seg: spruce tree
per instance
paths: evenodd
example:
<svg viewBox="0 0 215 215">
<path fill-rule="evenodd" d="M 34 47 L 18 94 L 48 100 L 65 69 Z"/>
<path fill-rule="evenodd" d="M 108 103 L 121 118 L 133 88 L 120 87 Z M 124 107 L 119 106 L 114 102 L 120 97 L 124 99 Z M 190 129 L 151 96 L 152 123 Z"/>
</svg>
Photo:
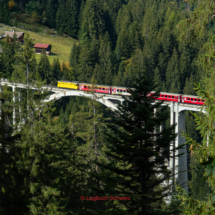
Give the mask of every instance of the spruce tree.
<svg viewBox="0 0 215 215">
<path fill-rule="evenodd" d="M 5 2 L 3 8 L 3 12 L 2 19 L 3 23 L 8 24 L 9 22 L 10 16 L 10 12 L 8 7 L 7 2 Z"/>
<path fill-rule="evenodd" d="M 52 81 L 52 77 L 50 64 L 47 55 L 46 57 L 45 49 L 42 50 L 42 55 L 40 61 L 38 65 L 37 71 L 39 75 L 42 79 L 43 82 L 45 79 L 48 84 Z"/>
<path fill-rule="evenodd" d="M 21 150 L 21 158 L 18 163 L 20 169 L 26 173 L 22 176 L 25 177 L 24 183 L 26 188 L 25 195 L 28 200 L 27 205 L 31 214 L 65 214 L 74 212 L 79 213 L 77 211 L 82 209 L 83 205 L 81 201 L 77 203 L 75 200 L 80 197 L 80 193 L 83 189 L 83 184 L 85 176 L 84 170 L 80 170 L 79 160 L 84 158 L 76 153 L 76 146 L 70 140 L 69 134 L 65 132 L 65 127 L 58 123 L 58 120 L 54 120 L 52 117 L 52 110 L 50 104 L 42 104 L 38 101 L 44 96 L 40 93 L 37 94 L 38 100 L 33 99 L 29 101 L 29 106 L 31 106 L 31 117 L 27 119 L 26 123 L 23 127 L 21 133 L 21 140 L 17 142 L 17 143 Z M 37 109 L 35 109 L 35 101 L 36 103 Z"/>
<path fill-rule="evenodd" d="M 20 153 L 20 149 L 15 142 L 21 139 L 20 133 L 16 129 L 16 125 L 13 125 L 12 120 L 13 110 L 14 104 L 16 108 L 16 106 L 13 102 L 12 98 L 15 96 L 8 87 L 0 85 L 0 186 L 1 190 L 0 195 L 0 214 L 15 214 L 20 215 L 25 213 L 28 211 L 27 207 L 28 201 L 24 194 L 25 186 L 24 188 L 23 172 L 19 171 L 19 167 L 16 162 L 21 159 Z"/>
<path fill-rule="evenodd" d="M 59 60 L 58 58 L 54 58 L 53 65 L 51 67 L 51 71 L 53 79 L 52 82 L 56 83 L 58 81 L 62 78 L 62 74 Z"/>
<path fill-rule="evenodd" d="M 58 2 L 57 0 L 48 0 L 47 3 L 45 14 L 46 14 L 46 24 L 51 28 L 55 28 L 56 26 L 56 17 Z"/>
<path fill-rule="evenodd" d="M 93 64 L 91 60 L 91 55 L 89 42 L 86 38 L 85 41 L 83 45 L 80 48 L 79 62 L 78 67 L 78 81 L 83 82 L 90 82 L 93 74 L 93 68 L 92 64 Z"/>
<path fill-rule="evenodd" d="M 65 19 L 65 32 L 69 35 L 73 37 L 77 37 L 78 25 L 78 1 L 76 0 L 66 0 L 66 4 Z"/>
<path fill-rule="evenodd" d="M 10 35 L 7 35 L 5 45 L 4 43 L 2 54 L 2 60 L 4 73 L 4 77 L 11 78 L 11 75 L 13 71 L 13 64 L 15 60 L 15 51 L 17 47 L 17 46 L 13 40 L 11 42 L 9 36 Z"/>
<path fill-rule="evenodd" d="M 103 10 L 100 4 L 100 1 L 96 0 L 87 0 L 84 8 L 83 15 L 82 19 L 83 19 L 81 27 L 82 31 L 83 34 L 87 34 L 88 37 L 92 39 L 92 38 L 99 39 L 99 36 L 103 34 L 104 32 L 105 25 L 104 23 Z"/>
<path fill-rule="evenodd" d="M 94 91 L 96 87 L 96 82 L 93 76 L 91 83 L 92 83 L 92 91 L 89 93 L 92 95 L 92 99 L 87 102 L 87 105 L 79 105 L 79 111 L 72 110 L 70 117 L 69 127 L 75 137 L 81 139 L 83 144 L 80 148 L 83 152 L 83 154 L 87 154 L 87 157 L 84 163 L 89 164 L 87 176 L 86 181 L 88 188 L 88 192 L 89 196 L 99 196 L 100 193 L 99 190 L 102 185 L 99 178 L 94 177 L 93 173 L 99 173 L 100 169 L 98 165 L 93 162 L 96 161 L 104 161 L 104 153 L 105 143 L 104 134 L 106 129 L 106 125 L 101 106 L 96 100 L 97 96 Z M 102 207 L 105 203 L 101 203 L 97 201 L 96 203 L 92 204 L 86 203 L 87 207 L 87 210 L 91 210 Z M 97 191 L 91 189 L 95 186 Z"/>
<path fill-rule="evenodd" d="M 65 17 L 65 9 L 64 0 L 59 0 L 57 13 L 56 16 L 56 28 L 59 34 L 63 34 L 65 30 L 65 23 L 66 25 L 65 20 L 66 22 Z"/>
<path fill-rule="evenodd" d="M 157 87 L 158 88 L 153 89 L 156 91 L 158 91 L 160 87 L 161 90 L 161 86 L 162 87 L 160 83 L 161 83 L 162 80 L 161 79 L 160 72 L 157 66 L 154 73 L 154 82 Z"/>
<path fill-rule="evenodd" d="M 113 123 L 109 126 L 112 132 L 107 134 L 107 142 L 108 140 L 106 155 L 109 161 L 107 164 L 97 163 L 103 170 L 100 175 L 96 175 L 105 183 L 103 191 L 105 195 L 120 196 L 129 196 L 131 201 L 119 201 L 118 214 L 168 214 L 162 211 L 161 205 L 162 199 L 166 196 L 172 195 L 171 194 L 169 185 L 165 184 L 165 181 L 169 180 L 171 176 L 171 172 L 165 164 L 165 160 L 169 158 L 170 151 L 169 146 L 176 136 L 174 132 L 174 125 L 161 131 L 157 128 L 168 119 L 169 115 L 167 107 L 163 107 L 161 112 L 160 108 L 163 102 L 154 102 L 154 96 L 158 96 L 158 93 L 151 96 L 146 95 L 156 88 L 151 78 L 140 74 L 138 78 L 136 78 L 132 86 L 129 90 L 131 94 L 130 98 L 125 98 L 123 105 L 118 105 L 117 117 L 113 119 Z M 117 214 L 115 210 L 111 208 L 111 214 Z M 153 111 L 156 109 L 156 113 Z"/>
<path fill-rule="evenodd" d="M 77 46 L 75 42 L 74 42 L 71 48 L 71 50 L 69 60 L 70 65 L 73 69 L 74 80 L 75 79 L 76 81 L 78 77 L 77 70 L 78 64 L 79 50 L 79 46 Z"/>
<path fill-rule="evenodd" d="M 18 82 L 24 83 L 25 84 L 27 83 L 32 84 L 37 78 L 36 69 L 37 65 L 34 52 L 33 53 L 32 46 L 32 40 L 29 35 L 30 34 L 25 34 L 25 43 L 23 46 L 23 52 L 21 52 L 21 54 L 19 49 L 16 49 L 16 55 L 17 63 L 18 64 L 14 65 L 14 70 L 12 76 L 12 80 Z"/>
</svg>

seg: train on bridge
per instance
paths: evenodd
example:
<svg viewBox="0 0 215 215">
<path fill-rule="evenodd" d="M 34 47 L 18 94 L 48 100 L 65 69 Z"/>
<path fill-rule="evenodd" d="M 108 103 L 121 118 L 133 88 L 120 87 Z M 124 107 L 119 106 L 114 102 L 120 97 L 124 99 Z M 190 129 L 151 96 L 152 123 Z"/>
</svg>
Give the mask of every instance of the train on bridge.
<svg viewBox="0 0 215 215">
<path fill-rule="evenodd" d="M 199 99 L 197 96 L 188 95 L 160 92 L 160 95 L 155 99 L 157 100 L 170 101 L 183 103 L 199 105 L 203 105 L 204 104 L 204 100 Z M 117 95 L 124 95 L 129 96 L 130 94 L 128 91 L 128 89 L 124 87 L 112 86 L 101 85 L 97 85 L 94 87 L 94 91 L 98 93 L 108 94 Z M 62 81 L 58 81 L 58 87 L 61 88 L 71 89 L 75 90 L 88 91 L 92 91 L 93 85 L 88 83 L 80 83 L 76 81 L 68 81 L 60 80 Z M 151 95 L 156 92 L 152 92 L 148 95 Z"/>
</svg>

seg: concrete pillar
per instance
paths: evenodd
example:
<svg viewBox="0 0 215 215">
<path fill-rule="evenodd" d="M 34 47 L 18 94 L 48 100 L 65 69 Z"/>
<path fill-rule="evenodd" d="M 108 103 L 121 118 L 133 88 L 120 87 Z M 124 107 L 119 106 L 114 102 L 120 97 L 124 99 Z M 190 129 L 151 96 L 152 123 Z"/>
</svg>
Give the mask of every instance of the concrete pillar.
<svg viewBox="0 0 215 215">
<path fill-rule="evenodd" d="M 21 123 L 21 117 L 22 113 L 21 106 L 21 88 L 18 92 L 19 105 L 19 109 L 20 121 Z"/>
<path fill-rule="evenodd" d="M 170 156 L 174 156 L 174 158 L 170 158 L 169 165 L 171 171 L 172 169 L 174 176 L 175 174 L 173 181 L 171 179 L 170 183 L 174 183 L 172 182 L 174 181 L 178 184 L 183 188 L 184 188 L 188 195 L 188 182 L 187 161 L 187 152 L 186 145 L 182 147 L 184 148 L 179 149 L 174 152 L 170 152 Z M 170 146 L 170 150 L 173 150 L 181 145 L 185 144 L 186 140 L 185 137 L 182 136 L 182 132 L 186 131 L 185 130 L 185 111 L 179 112 L 179 105 L 176 101 L 176 103 L 171 102 L 170 107 L 170 125 L 174 124 L 175 123 L 176 124 L 175 128 L 175 132 L 177 135 L 175 140 Z M 178 155 L 182 153 L 184 154 L 178 157 Z"/>
<path fill-rule="evenodd" d="M 0 118 L 1 120 L 2 111 L 1 113 L 1 108 L 2 104 L 1 103 L 1 99 L 0 102 Z M 1 85 L 0 84 L 0 94 L 2 91 Z"/>
<path fill-rule="evenodd" d="M 188 181 L 187 162 L 187 150 L 186 145 L 184 145 L 183 148 L 179 149 L 177 153 L 178 154 L 184 154 L 177 158 L 175 158 L 177 166 L 179 167 L 176 167 L 177 172 L 176 177 L 176 182 L 180 184 L 181 187 L 185 189 L 185 190 L 188 195 Z M 177 119 L 178 117 L 178 123 L 177 130 L 178 136 L 176 144 L 176 146 L 179 146 L 185 144 L 186 141 L 185 137 L 182 136 L 182 132 L 186 131 L 185 130 L 185 112 L 183 111 L 179 113 Z"/>
<path fill-rule="evenodd" d="M 174 149 L 178 147 L 179 145 L 179 136 L 178 138 L 179 130 L 179 115 L 178 106 L 178 102 L 175 102 L 174 104 L 175 108 L 174 110 L 175 122 L 176 126 L 175 127 L 175 132 L 177 135 L 175 140 Z M 175 179 L 177 178 L 178 174 L 178 169 L 179 161 L 177 155 L 178 157 L 178 150 L 176 150 L 175 153 L 174 163 Z"/>
<path fill-rule="evenodd" d="M 170 157 L 174 156 L 174 152 L 172 151 L 174 148 L 174 142 L 172 142 L 170 146 L 170 152 L 169 167 L 171 171 L 173 171 L 174 174 L 174 159 Z M 170 126 L 174 124 L 175 120 L 174 117 L 175 119 L 174 114 L 174 104 L 175 103 L 171 102 L 170 107 Z"/>
<path fill-rule="evenodd" d="M 12 87 L 13 91 L 13 124 L 14 126 L 16 122 L 15 119 L 15 101 L 16 103 L 15 94 L 15 87 Z"/>
<path fill-rule="evenodd" d="M 156 117 L 156 114 L 157 110 L 158 109 L 154 108 L 154 117 Z M 158 133 L 157 132 L 156 129 L 156 125 L 154 129 L 154 134 Z M 156 136 L 155 139 L 156 141 Z"/>
</svg>

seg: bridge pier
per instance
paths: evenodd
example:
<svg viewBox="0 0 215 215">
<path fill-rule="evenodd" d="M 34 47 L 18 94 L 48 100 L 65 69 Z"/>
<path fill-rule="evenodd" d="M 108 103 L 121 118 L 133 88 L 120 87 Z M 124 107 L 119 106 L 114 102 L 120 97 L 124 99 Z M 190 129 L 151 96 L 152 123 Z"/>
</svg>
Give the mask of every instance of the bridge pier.
<svg viewBox="0 0 215 215">
<path fill-rule="evenodd" d="M 19 107 L 20 123 L 21 121 L 21 117 L 22 113 L 21 106 L 21 89 L 19 89 L 18 93 Z"/>
<path fill-rule="evenodd" d="M 13 91 L 13 125 L 15 125 L 16 121 L 15 116 L 16 118 L 15 109 L 15 104 L 16 100 L 15 95 L 15 87 L 14 86 L 12 87 Z"/>
<path fill-rule="evenodd" d="M 183 146 L 183 147 L 170 154 L 174 158 L 170 158 L 169 166 L 170 168 L 173 172 L 174 176 L 173 181 L 171 181 L 171 183 L 175 183 L 175 182 L 185 189 L 185 190 L 188 195 L 188 182 L 187 161 L 187 152 L 186 145 Z M 171 102 L 170 107 L 170 125 L 172 125 L 176 122 L 175 133 L 177 133 L 177 136 L 174 142 L 170 145 L 170 150 L 173 150 L 178 147 L 184 144 L 185 144 L 186 140 L 185 137 L 182 136 L 182 132 L 186 131 L 185 130 L 185 112 L 183 111 L 179 111 L 179 108 L 178 103 L 175 103 Z M 183 153 L 183 155 L 179 154 Z M 180 155 L 180 157 L 177 156 Z"/>
<path fill-rule="evenodd" d="M 1 103 L 1 99 L 0 102 L 0 121 L 1 119 L 1 114 L 2 116 L 1 108 L 2 104 Z M 2 91 L 1 85 L 0 84 L 0 94 Z"/>
</svg>

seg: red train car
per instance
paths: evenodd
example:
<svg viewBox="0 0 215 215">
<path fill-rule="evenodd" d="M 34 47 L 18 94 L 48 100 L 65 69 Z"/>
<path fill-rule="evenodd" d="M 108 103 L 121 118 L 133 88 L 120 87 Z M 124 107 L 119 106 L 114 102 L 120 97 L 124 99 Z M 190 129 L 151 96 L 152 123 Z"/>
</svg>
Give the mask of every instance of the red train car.
<svg viewBox="0 0 215 215">
<path fill-rule="evenodd" d="M 122 87 L 112 86 L 112 93 L 111 94 L 115 95 L 113 94 L 118 95 L 130 95 L 130 93 L 128 93 L 128 89 L 126 87 Z"/>
<path fill-rule="evenodd" d="M 182 95 L 182 101 L 180 102 L 190 104 L 203 105 L 204 104 L 204 100 L 202 100 L 196 96 L 186 95 Z"/>
<path fill-rule="evenodd" d="M 110 86 L 100 85 L 96 85 L 95 89 L 93 90 L 96 92 L 100 93 L 111 94 L 111 88 Z M 92 91 L 92 84 L 84 83 L 79 83 L 79 90 L 88 91 Z"/>
<path fill-rule="evenodd" d="M 176 102 L 180 102 L 181 100 L 181 95 L 179 94 L 174 94 L 170 93 L 160 92 L 160 96 L 157 98 L 156 99 L 156 100 L 171 101 Z M 149 95 L 153 94 L 156 92 L 152 91 Z"/>
</svg>

